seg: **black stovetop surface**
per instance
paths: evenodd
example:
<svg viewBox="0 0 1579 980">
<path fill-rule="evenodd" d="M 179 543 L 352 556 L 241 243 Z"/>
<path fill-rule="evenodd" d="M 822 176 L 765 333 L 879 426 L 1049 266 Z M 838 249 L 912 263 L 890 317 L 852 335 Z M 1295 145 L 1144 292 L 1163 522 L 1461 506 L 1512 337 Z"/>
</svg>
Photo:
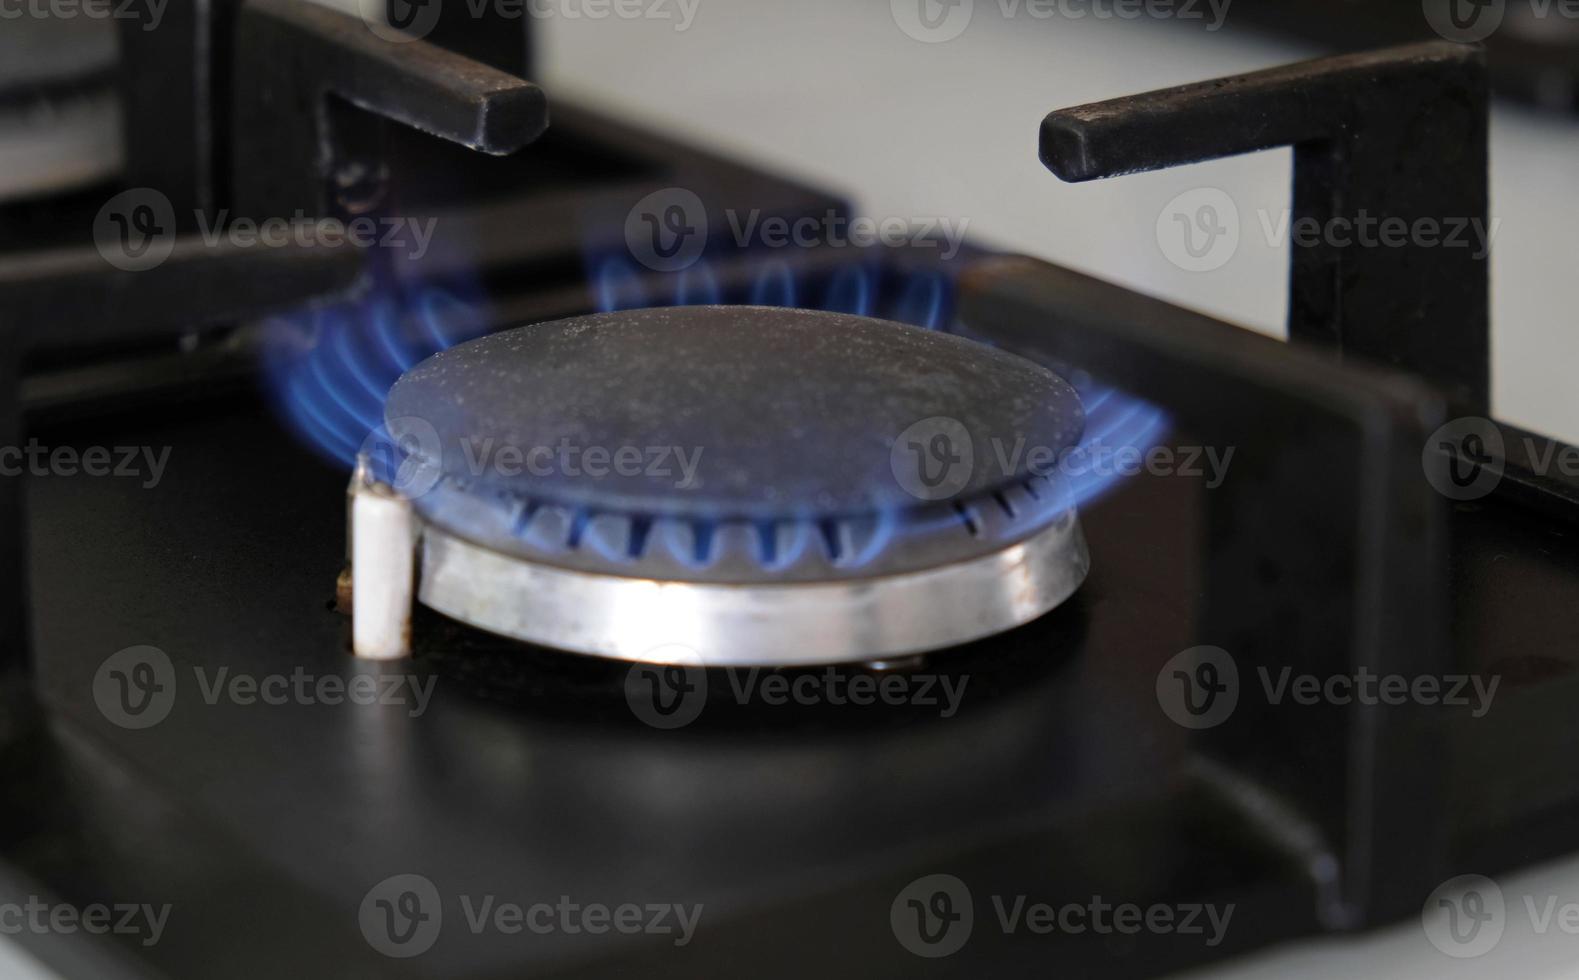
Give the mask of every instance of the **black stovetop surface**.
<svg viewBox="0 0 1579 980">
<path fill-rule="evenodd" d="M 1191 579 L 1180 571 L 1196 533 L 1183 481 L 1136 482 L 1086 516 L 1096 570 L 1073 602 L 1013 634 L 931 657 L 927 666 L 967 685 L 953 718 L 929 708 L 744 707 L 714 696 L 695 725 L 670 733 L 647 728 L 624 702 L 625 667 L 494 639 L 431 615 L 419 621 L 415 662 L 376 669 L 432 682 L 432 702 L 414 718 L 414 705 L 243 705 L 203 696 L 221 669 L 259 677 L 301 669 L 316 677 L 367 671 L 347 654 L 347 619 L 330 607 L 343 557 L 344 476 L 299 449 L 258 406 L 233 403 L 183 417 L 95 429 L 94 441 L 172 447 L 156 493 L 136 480 L 44 477 L 31 482 L 39 675 L 46 701 L 61 711 L 50 738 L 64 765 L 43 777 L 74 784 L 62 818 L 19 863 L 46 877 L 173 902 L 168 936 L 147 954 L 167 966 L 234 940 L 236 927 L 161 861 L 185 848 L 188 825 L 216 843 L 194 847 L 179 864 L 248 893 L 260 867 L 340 940 L 328 947 L 358 961 L 357 907 L 371 885 L 395 873 L 424 873 L 447 895 L 497 894 L 502 900 L 673 901 L 705 905 L 697 940 L 678 957 L 592 937 L 443 936 L 419 967 L 436 975 L 471 975 L 625 958 L 661 969 L 708 963 L 783 909 L 825 942 L 872 947 L 849 965 L 903 965 L 886 924 L 892 888 L 858 899 L 877 883 L 979 864 L 979 853 L 1009 848 L 1027 856 L 1002 872 L 1030 893 L 1062 891 L 1071 867 L 1136 892 L 1168 891 L 1184 862 L 1224 887 L 1242 883 L 1255 846 L 1221 830 L 1161 862 L 1133 860 L 1125 819 L 1163 822 L 1170 836 L 1197 833 L 1202 796 L 1183 773 L 1185 734 L 1157 712 L 1151 677 L 1190 637 Z M 176 703 L 163 722 L 142 731 L 121 730 L 94 706 L 92 680 L 106 656 L 139 643 L 165 650 L 177 670 Z M 1062 825 L 1113 819 L 1111 851 L 1070 854 L 1050 845 Z M 304 945 L 273 962 L 327 975 L 350 965 Z M 104 864 L 58 853 L 46 842 L 75 832 L 91 838 Z M 821 895 L 854 917 L 822 922 Z M 783 948 L 786 966 L 808 950 Z M 260 913 L 263 932 L 283 927 Z"/>
<path fill-rule="evenodd" d="M 133 479 L 44 476 L 30 480 L 38 676 L 51 717 L 11 751 L 12 865 L 72 899 L 171 902 L 169 927 L 158 945 L 125 949 L 159 970 L 177 974 L 222 960 L 237 974 L 499 976 L 530 973 L 692 975 L 739 966 L 749 951 L 753 972 L 963 976 L 1033 962 L 1110 975 L 1152 974 L 1310 929 L 1311 885 L 1286 853 L 1203 769 L 1187 734 L 1156 709 L 1156 671 L 1193 636 L 1200 488 L 1188 480 L 1136 477 L 1084 515 L 1095 563 L 1089 581 L 1065 607 L 1008 635 L 930 657 L 925 668 L 966 684 L 959 712 L 945 719 L 936 708 L 742 707 L 716 691 L 697 723 L 675 732 L 647 728 L 625 705 L 623 666 L 498 640 L 429 614 L 417 622 L 417 658 L 406 666 L 362 667 L 347 653 L 347 620 L 331 606 L 343 557 L 344 475 L 297 447 L 260 404 L 235 398 L 175 417 L 143 416 L 54 434 L 55 443 L 171 447 L 156 491 Z M 889 903 L 906 882 L 934 872 L 956 874 L 984 893 L 1060 902 L 1094 894 L 1134 901 L 1233 900 L 1240 921 L 1220 949 L 1177 938 L 1004 936 L 979 924 L 967 950 L 946 960 L 920 961 L 898 947 L 888 926 Z M 1460 604 L 1458 630 L 1515 637 L 1521 604 L 1574 601 L 1579 565 L 1571 534 L 1483 507 L 1459 511 L 1455 577 L 1503 581 L 1487 601 Z M 678 950 L 661 937 L 471 935 L 463 923 L 459 895 L 512 901 L 699 902 L 705 909 L 694 941 Z M 261 677 L 300 669 L 317 678 L 371 671 L 433 684 L 429 705 L 247 705 L 204 696 L 220 670 Z M 445 930 L 432 950 L 415 961 L 384 960 L 361 940 L 357 908 L 373 884 L 401 872 L 426 875 L 445 897 Z M 105 657 L 139 643 L 165 650 L 176 668 L 177 696 L 168 718 L 146 730 L 122 730 L 97 709 L 91 687 Z M 1498 730 L 1516 740 L 1532 703 L 1572 669 L 1577 645 L 1551 638 L 1523 658 L 1498 711 L 1461 746 L 1465 765 L 1496 780 Z M 1534 836 L 1494 856 L 1503 865 L 1539 855 Z M 1464 836 L 1498 815 L 1479 807 L 1462 820 Z"/>
</svg>

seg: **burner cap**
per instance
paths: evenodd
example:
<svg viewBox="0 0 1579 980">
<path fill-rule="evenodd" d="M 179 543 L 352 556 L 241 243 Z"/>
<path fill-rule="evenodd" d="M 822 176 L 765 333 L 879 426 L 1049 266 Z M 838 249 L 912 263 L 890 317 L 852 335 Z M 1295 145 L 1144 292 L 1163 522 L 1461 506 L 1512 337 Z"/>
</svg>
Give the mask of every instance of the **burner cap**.
<svg viewBox="0 0 1579 980">
<path fill-rule="evenodd" d="M 388 420 L 417 417 L 431 424 L 441 442 L 445 475 L 542 502 L 623 514 L 682 516 L 707 520 L 869 516 L 927 503 L 894 474 L 892 451 L 897 438 L 924 420 L 942 420 L 922 429 L 969 434 L 970 460 L 957 460 L 948 497 L 976 498 L 1025 479 L 1024 470 L 1004 472 L 1017 444 L 1063 450 L 1078 441 L 1084 422 L 1077 394 L 1064 380 L 1027 360 L 951 335 L 860 316 L 780 308 L 682 307 L 591 315 L 497 333 L 437 354 L 408 372 L 393 388 L 385 411 Z"/>
<path fill-rule="evenodd" d="M 1077 443 L 1084 423 L 1078 396 L 1066 382 L 1030 361 L 954 336 L 859 316 L 775 308 L 689 307 L 600 314 L 509 330 L 437 354 L 407 372 L 390 391 L 385 422 L 429 479 L 409 495 L 423 523 L 421 600 L 472 625 L 536 643 L 637 661 L 678 643 L 710 663 L 802 664 L 871 659 L 956 645 L 1027 622 L 1066 599 L 1084 578 L 1089 563 L 1079 525 L 1060 488 L 1028 467 Z"/>
</svg>

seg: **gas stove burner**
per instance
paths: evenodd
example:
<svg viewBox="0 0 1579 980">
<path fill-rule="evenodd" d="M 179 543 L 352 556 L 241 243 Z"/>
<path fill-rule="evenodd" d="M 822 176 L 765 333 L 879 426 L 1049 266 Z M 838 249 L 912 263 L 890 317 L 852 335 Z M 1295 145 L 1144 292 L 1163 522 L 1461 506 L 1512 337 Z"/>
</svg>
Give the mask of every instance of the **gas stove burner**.
<svg viewBox="0 0 1579 980">
<path fill-rule="evenodd" d="M 681 649 L 709 664 L 794 665 L 868 661 L 948 647 L 1006 630 L 1042 615 L 1073 593 L 1089 568 L 1083 535 L 1061 484 L 1029 470 L 1037 446 L 1058 453 L 1077 444 L 1085 421 L 1077 394 L 1064 380 L 1029 361 L 955 336 L 859 316 L 779 308 L 683 307 L 600 314 L 508 330 L 438 353 L 401 376 L 386 401 L 386 428 L 408 451 L 404 496 L 422 536 L 420 601 L 469 625 L 537 644 L 627 660 L 672 660 Z M 353 557 L 358 604 L 366 578 L 359 549 Z M 390 508 L 396 497 L 368 492 L 367 508 Z"/>
</svg>

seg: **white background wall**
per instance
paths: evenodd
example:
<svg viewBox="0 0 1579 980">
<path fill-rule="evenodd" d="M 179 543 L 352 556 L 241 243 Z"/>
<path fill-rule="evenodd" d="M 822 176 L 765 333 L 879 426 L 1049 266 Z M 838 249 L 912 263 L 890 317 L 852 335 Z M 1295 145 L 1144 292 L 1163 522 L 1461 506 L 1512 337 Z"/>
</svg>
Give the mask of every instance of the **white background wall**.
<svg viewBox="0 0 1579 980">
<path fill-rule="evenodd" d="M 1039 120 L 1055 108 L 1282 63 L 1315 53 L 1230 32 L 1209 34 L 1169 22 L 1003 19 L 996 2 L 979 0 L 968 30 L 945 44 L 921 44 L 898 29 L 884 0 L 700 0 L 693 24 L 680 33 L 672 20 L 549 20 L 542 31 L 543 79 L 553 96 L 593 102 L 852 194 L 868 215 L 967 217 L 975 237 L 1070 266 L 1265 331 L 1282 334 L 1287 296 L 1288 246 L 1265 242 L 1254 212 L 1288 208 L 1290 155 L 1287 150 L 1084 185 L 1064 185 L 1040 166 L 1036 146 Z M 1579 125 L 1499 105 L 1493 119 L 1492 207 L 1502 220 L 1493 255 L 1494 398 L 1497 413 L 1509 421 L 1579 442 L 1579 330 L 1575 329 L 1579 276 L 1573 272 L 1579 204 Z M 1246 232 L 1232 261 L 1214 272 L 1186 273 L 1168 262 L 1156 244 L 1156 216 L 1177 193 L 1198 186 L 1222 187 L 1235 197 Z"/>
</svg>

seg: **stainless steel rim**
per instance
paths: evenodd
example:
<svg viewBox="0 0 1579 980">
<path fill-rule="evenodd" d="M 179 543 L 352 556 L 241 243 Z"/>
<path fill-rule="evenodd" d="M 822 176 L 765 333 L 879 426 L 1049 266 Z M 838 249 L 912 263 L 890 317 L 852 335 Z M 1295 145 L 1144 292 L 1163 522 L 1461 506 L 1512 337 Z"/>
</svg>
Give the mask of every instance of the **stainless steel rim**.
<svg viewBox="0 0 1579 980">
<path fill-rule="evenodd" d="M 870 578 L 781 585 L 740 585 L 668 581 L 597 574 L 504 556 L 429 525 L 423 531 L 421 602 L 443 614 L 491 632 L 545 646 L 632 662 L 675 662 L 677 647 L 707 666 L 806 666 L 867 661 L 946 648 L 993 635 L 1036 619 L 1066 600 L 1081 585 L 1089 569 L 1089 553 L 1078 521 L 1072 511 L 1032 535 L 985 556 L 926 569 Z"/>
</svg>

